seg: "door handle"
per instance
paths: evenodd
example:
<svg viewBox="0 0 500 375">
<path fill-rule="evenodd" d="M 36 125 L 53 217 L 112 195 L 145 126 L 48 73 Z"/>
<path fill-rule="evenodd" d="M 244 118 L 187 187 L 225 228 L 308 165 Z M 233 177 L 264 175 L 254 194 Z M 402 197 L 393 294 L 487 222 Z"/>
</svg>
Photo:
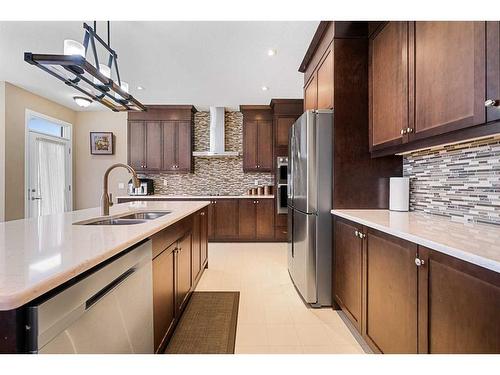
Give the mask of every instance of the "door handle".
<svg viewBox="0 0 500 375">
<path fill-rule="evenodd" d="M 31 199 L 32 201 L 37 200 L 42 200 L 42 197 L 31 197 Z"/>
</svg>

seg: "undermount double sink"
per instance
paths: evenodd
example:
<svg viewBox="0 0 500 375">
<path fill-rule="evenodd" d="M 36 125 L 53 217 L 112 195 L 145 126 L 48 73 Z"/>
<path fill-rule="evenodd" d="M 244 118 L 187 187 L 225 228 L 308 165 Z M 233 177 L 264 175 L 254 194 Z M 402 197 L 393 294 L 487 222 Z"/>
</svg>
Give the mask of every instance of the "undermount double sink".
<svg viewBox="0 0 500 375">
<path fill-rule="evenodd" d="M 128 225 L 141 224 L 161 217 L 171 213 L 171 211 L 137 211 L 139 212 L 127 213 L 123 214 L 112 217 L 102 217 L 96 218 L 74 223 L 74 225 Z"/>
</svg>

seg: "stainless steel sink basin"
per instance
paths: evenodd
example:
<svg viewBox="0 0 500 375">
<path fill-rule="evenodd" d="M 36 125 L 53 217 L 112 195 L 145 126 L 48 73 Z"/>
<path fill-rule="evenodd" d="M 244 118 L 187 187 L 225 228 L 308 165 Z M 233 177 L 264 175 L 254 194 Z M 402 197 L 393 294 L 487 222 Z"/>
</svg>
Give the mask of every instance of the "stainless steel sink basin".
<svg viewBox="0 0 500 375">
<path fill-rule="evenodd" d="M 76 225 L 130 225 L 141 224 L 161 217 L 171 213 L 171 211 L 136 211 L 138 212 L 126 213 L 122 214 L 111 217 L 102 217 L 81 221 L 72 224 Z"/>
<path fill-rule="evenodd" d="M 163 216 L 171 213 L 171 211 L 145 211 L 141 212 L 137 212 L 129 214 L 123 216 L 119 216 L 120 219 L 130 219 L 149 220 L 153 220 Z"/>
<path fill-rule="evenodd" d="M 133 219 L 115 218 L 106 219 L 88 222 L 89 223 L 82 223 L 82 225 L 130 225 L 146 223 L 148 221 L 146 220 Z M 78 224 L 80 223 L 75 223 Z"/>
</svg>

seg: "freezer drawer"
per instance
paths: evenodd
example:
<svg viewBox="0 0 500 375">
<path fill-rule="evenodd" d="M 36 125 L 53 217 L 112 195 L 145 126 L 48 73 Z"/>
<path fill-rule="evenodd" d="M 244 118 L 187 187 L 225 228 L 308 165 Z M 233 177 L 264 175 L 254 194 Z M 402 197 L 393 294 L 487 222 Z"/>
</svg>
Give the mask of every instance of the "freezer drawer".
<svg viewBox="0 0 500 375">
<path fill-rule="evenodd" d="M 30 352 L 38 353 L 86 353 L 90 354 L 107 353 L 153 353 L 153 318 L 151 241 L 148 240 L 107 265 L 47 300 L 29 308 L 29 323 L 32 332 Z"/>
<path fill-rule="evenodd" d="M 316 235 L 316 216 L 312 214 L 307 214 L 294 210 L 293 213 L 293 236 L 292 251 L 288 252 L 290 256 L 293 252 L 293 256 L 289 263 L 289 271 L 292 279 L 296 287 L 305 301 L 313 304 L 317 303 L 316 266 Z"/>
</svg>

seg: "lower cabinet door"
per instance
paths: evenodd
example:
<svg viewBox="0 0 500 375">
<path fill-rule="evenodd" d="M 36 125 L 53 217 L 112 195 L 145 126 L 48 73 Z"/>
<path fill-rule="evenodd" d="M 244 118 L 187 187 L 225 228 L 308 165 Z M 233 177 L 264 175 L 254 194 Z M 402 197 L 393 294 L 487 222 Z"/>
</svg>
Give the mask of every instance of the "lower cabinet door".
<svg viewBox="0 0 500 375">
<path fill-rule="evenodd" d="M 256 236 L 258 240 L 274 240 L 274 199 L 258 199 L 256 205 Z"/>
<path fill-rule="evenodd" d="M 215 232 L 214 228 L 215 220 L 215 214 L 214 203 L 210 203 L 210 204 L 207 209 L 207 230 L 208 240 L 214 240 L 215 238 Z"/>
<path fill-rule="evenodd" d="M 215 220 L 214 227 L 214 236 L 216 240 L 233 240 L 238 238 L 238 200 L 234 199 L 220 199 L 214 201 Z"/>
<path fill-rule="evenodd" d="M 183 310 L 188 299 L 192 283 L 191 274 L 191 256 L 192 236 L 191 232 L 185 235 L 178 243 L 176 264 L 177 262 L 176 275 L 177 286 L 176 297 L 176 304 L 177 316 Z"/>
<path fill-rule="evenodd" d="M 256 236 L 256 200 L 252 199 L 239 199 L 239 240 L 254 240 Z"/>
<path fill-rule="evenodd" d="M 356 234 L 361 232 L 361 226 L 336 218 L 334 224 L 334 260 L 333 283 L 332 287 L 334 300 L 338 303 L 341 308 L 360 333 L 361 331 L 362 305 L 362 299 L 363 243 L 361 238 Z"/>
<path fill-rule="evenodd" d="M 196 212 L 198 213 L 193 214 L 193 228 L 192 235 L 191 258 L 191 282 L 193 286 L 199 274 L 201 267 L 201 219 L 200 212 Z"/>
<path fill-rule="evenodd" d="M 419 247 L 419 256 L 424 262 L 419 268 L 419 353 L 474 353 L 479 354 L 500 353 L 500 274 L 423 247 Z"/>
<path fill-rule="evenodd" d="M 373 350 L 384 353 L 417 353 L 417 267 L 415 263 L 415 259 L 417 252 L 417 245 L 368 228 L 366 235 L 366 320 L 364 324 L 363 335 Z"/>
<path fill-rule="evenodd" d="M 200 214 L 200 246 L 201 266 L 204 266 L 208 258 L 208 208 L 205 208 Z"/>
<path fill-rule="evenodd" d="M 154 344 L 155 352 L 159 349 L 165 337 L 173 326 L 175 315 L 175 273 L 174 275 L 176 243 L 165 250 L 153 259 L 153 309 L 154 331 Z"/>
</svg>

